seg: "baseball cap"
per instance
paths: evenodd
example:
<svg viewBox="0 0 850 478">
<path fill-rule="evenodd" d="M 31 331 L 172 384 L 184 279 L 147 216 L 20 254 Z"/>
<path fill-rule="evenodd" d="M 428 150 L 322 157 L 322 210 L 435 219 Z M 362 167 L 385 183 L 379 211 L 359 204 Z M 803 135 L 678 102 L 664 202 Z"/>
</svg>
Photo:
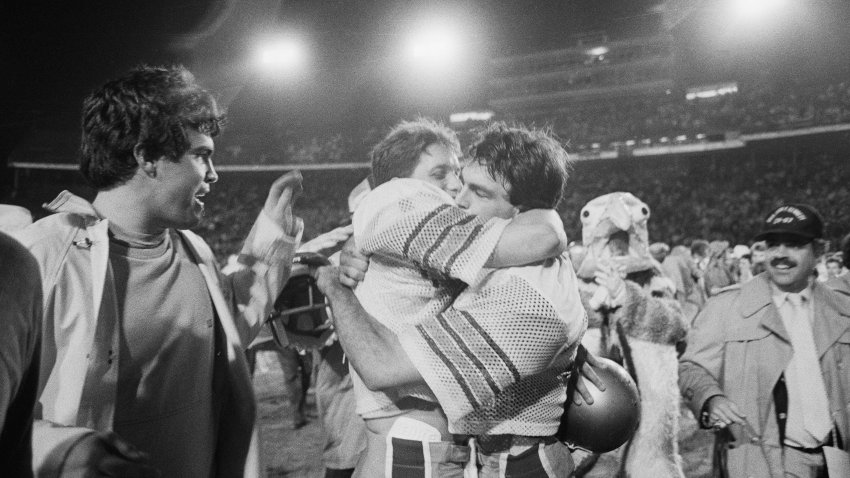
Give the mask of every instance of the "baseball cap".
<svg viewBox="0 0 850 478">
<path fill-rule="evenodd" d="M 765 217 L 761 231 L 753 238 L 756 242 L 776 236 L 792 236 L 808 242 L 823 237 L 823 221 L 820 215 L 813 207 L 802 204 L 791 204 L 778 207 Z"/>
</svg>

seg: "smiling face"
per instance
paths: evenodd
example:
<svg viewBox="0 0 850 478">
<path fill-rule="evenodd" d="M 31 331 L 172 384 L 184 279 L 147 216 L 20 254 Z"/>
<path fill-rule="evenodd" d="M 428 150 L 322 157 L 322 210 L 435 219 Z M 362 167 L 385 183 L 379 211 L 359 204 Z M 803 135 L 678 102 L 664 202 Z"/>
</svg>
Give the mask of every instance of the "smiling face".
<svg viewBox="0 0 850 478">
<path fill-rule="evenodd" d="M 509 193 L 502 181 L 498 181 L 490 175 L 485 166 L 475 160 L 464 166 L 461 174 L 463 186 L 456 198 L 457 205 L 469 213 L 485 219 L 496 217 L 507 219 L 514 217 L 518 212 L 518 208 L 511 204 L 509 198 Z"/>
<path fill-rule="evenodd" d="M 156 161 L 156 175 L 154 179 L 157 183 L 148 208 L 152 217 L 151 223 L 160 229 L 174 228 L 185 229 L 197 226 L 201 221 L 204 211 L 203 196 L 209 192 L 211 183 L 217 182 L 218 177 L 211 162 L 215 144 L 210 136 L 188 128 L 187 133 L 190 145 L 189 150 L 176 161 L 162 158 Z"/>
<path fill-rule="evenodd" d="M 457 195 L 461 187 L 460 180 L 458 176 L 458 172 L 460 168 L 459 160 L 457 156 L 452 150 L 441 144 L 436 143 L 427 147 L 425 151 L 420 155 L 418 163 L 409 177 L 413 179 L 418 179 L 429 183 L 445 191 L 453 198 Z"/>
<path fill-rule="evenodd" d="M 784 236 L 778 236 L 767 239 L 766 264 L 767 272 L 772 282 L 781 290 L 785 292 L 800 292 L 808 285 L 816 264 L 816 256 L 812 242 L 803 242 L 796 238 Z"/>
</svg>

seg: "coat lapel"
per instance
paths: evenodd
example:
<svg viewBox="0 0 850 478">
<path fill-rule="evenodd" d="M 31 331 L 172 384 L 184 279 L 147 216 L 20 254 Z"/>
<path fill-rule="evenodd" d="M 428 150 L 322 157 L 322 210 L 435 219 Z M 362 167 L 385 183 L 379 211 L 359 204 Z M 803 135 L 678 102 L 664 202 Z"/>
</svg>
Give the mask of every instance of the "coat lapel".
<svg viewBox="0 0 850 478">
<path fill-rule="evenodd" d="M 744 317 L 750 317 L 761 311 L 760 322 L 760 326 L 768 330 L 790 344 L 790 338 L 786 329 L 776 308 L 772 302 L 772 296 L 770 286 L 765 274 L 761 274 L 752 280 L 746 283 L 741 286 L 741 310 Z"/>
<path fill-rule="evenodd" d="M 93 326 L 92 342 L 89 351 L 87 369 L 80 400 L 76 422 L 80 425 L 100 430 L 111 430 L 113 426 L 118 368 L 119 332 L 114 300 L 113 280 L 109 266 L 109 249 L 108 220 L 98 220 L 87 228 L 87 236 L 79 247 L 90 247 L 90 259 L 93 289 Z"/>
<path fill-rule="evenodd" d="M 841 312 L 842 308 L 837 302 L 841 299 L 832 291 L 820 284 L 815 283 L 812 289 L 814 305 L 813 329 L 814 339 L 817 351 L 819 357 L 823 357 L 824 353 L 850 328 L 850 316 Z"/>
</svg>

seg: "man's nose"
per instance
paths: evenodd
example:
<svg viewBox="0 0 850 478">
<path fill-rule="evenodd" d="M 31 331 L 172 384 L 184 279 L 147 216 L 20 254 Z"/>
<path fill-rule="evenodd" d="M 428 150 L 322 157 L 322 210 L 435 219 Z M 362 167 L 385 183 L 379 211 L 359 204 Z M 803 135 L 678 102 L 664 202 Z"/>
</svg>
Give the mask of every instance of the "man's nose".
<svg viewBox="0 0 850 478">
<path fill-rule="evenodd" d="M 788 249 L 786 245 L 784 244 L 779 244 L 772 248 L 771 253 L 772 257 L 776 258 L 779 257 L 787 257 L 788 255 Z"/>
<path fill-rule="evenodd" d="M 204 179 L 205 183 L 215 183 L 218 179 L 218 175 L 212 163 L 213 162 L 207 162 L 207 168 Z"/>
<path fill-rule="evenodd" d="M 462 184 L 457 174 L 450 174 L 447 179 L 447 183 L 446 190 L 453 198 L 457 197 L 462 188 Z"/>
<path fill-rule="evenodd" d="M 462 188 L 459 193 L 455 197 L 455 202 L 457 206 L 463 209 L 468 209 L 469 205 L 467 190 Z"/>
</svg>

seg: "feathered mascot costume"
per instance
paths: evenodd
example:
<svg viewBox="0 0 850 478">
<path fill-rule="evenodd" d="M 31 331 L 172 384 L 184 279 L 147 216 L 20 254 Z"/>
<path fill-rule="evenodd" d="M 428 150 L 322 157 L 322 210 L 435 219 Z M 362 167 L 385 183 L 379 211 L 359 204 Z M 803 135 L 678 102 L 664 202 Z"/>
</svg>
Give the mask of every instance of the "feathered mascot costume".
<svg viewBox="0 0 850 478">
<path fill-rule="evenodd" d="M 659 264 L 649 255 L 647 223 L 650 216 L 650 208 L 631 193 L 615 192 L 592 199 L 581 211 L 582 233 L 586 255 L 578 268 L 583 303 L 590 319 L 583 343 L 588 350 L 621 363 L 633 377 L 641 393 L 641 419 L 639 427 L 633 438 L 619 449 L 620 476 L 653 478 L 684 477 L 678 447 L 678 426 L 680 403 L 677 381 L 677 343 L 684 341 L 687 330 L 685 318 L 671 288 L 672 282 L 663 276 Z M 580 476 L 592 468 L 598 456 L 591 456 L 579 463 L 577 471 Z"/>
</svg>

